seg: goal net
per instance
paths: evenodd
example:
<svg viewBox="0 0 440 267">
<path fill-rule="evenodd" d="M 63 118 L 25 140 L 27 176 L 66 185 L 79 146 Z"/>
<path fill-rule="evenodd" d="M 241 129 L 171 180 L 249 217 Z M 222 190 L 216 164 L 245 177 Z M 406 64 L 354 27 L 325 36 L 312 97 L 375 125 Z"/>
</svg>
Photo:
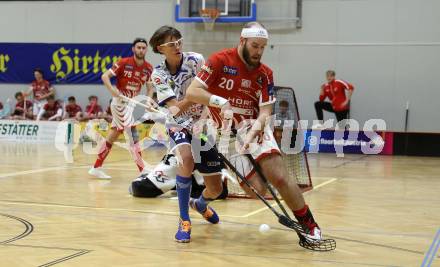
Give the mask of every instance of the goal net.
<svg viewBox="0 0 440 267">
<path fill-rule="evenodd" d="M 298 151 L 300 149 L 294 149 L 295 144 L 300 142 L 296 142 L 296 138 L 304 138 L 298 130 L 298 121 L 300 120 L 299 111 L 294 91 L 292 88 L 288 87 L 274 86 L 276 101 L 273 107 L 273 113 L 278 121 L 275 125 L 279 125 L 274 128 L 274 136 L 282 152 L 282 156 L 289 175 L 288 179 L 293 179 L 304 192 L 312 189 L 312 182 L 309 169 L 307 157 L 305 151 Z M 229 197 L 247 197 L 237 181 L 231 181 L 231 177 L 237 178 L 229 170 L 229 178 L 228 185 Z M 283 145 L 281 142 L 283 135 L 288 138 L 287 142 L 287 146 L 290 146 L 290 151 L 285 153 L 286 140 L 283 140 Z M 289 133 L 283 132 L 283 125 L 289 120 L 291 127 L 285 126 L 284 131 L 292 131 Z M 292 151 L 296 151 L 293 154 Z"/>
</svg>

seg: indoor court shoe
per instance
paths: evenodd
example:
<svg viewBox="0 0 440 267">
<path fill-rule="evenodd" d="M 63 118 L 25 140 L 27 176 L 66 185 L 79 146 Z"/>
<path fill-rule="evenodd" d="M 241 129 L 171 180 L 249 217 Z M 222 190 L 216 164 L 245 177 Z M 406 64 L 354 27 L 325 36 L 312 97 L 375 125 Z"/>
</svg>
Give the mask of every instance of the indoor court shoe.
<svg viewBox="0 0 440 267">
<path fill-rule="evenodd" d="M 312 214 L 311 213 L 309 209 L 306 214 L 303 216 L 295 216 L 300 224 L 302 225 L 306 233 L 302 234 L 305 237 L 310 240 L 316 241 L 318 242 L 323 239 L 322 238 L 321 231 L 318 225 L 314 219 Z"/>
<path fill-rule="evenodd" d="M 107 175 L 102 169 L 102 167 L 96 168 L 93 167 L 89 169 L 88 174 L 89 174 L 98 178 L 103 179 L 111 179 L 111 176 Z"/>
<path fill-rule="evenodd" d="M 175 236 L 175 241 L 179 243 L 188 243 L 190 242 L 191 228 L 191 222 L 189 221 L 184 221 L 180 219 L 179 220 L 179 225 L 178 230 Z"/>
<path fill-rule="evenodd" d="M 191 208 L 195 210 L 199 213 L 209 222 L 213 224 L 217 224 L 219 222 L 219 218 L 217 214 L 214 209 L 208 206 L 205 210 L 202 210 L 198 208 L 197 203 L 197 199 L 191 198 L 189 203 Z"/>
<path fill-rule="evenodd" d="M 316 225 L 316 226 L 311 228 L 311 229 L 306 226 L 307 230 L 308 228 L 307 234 L 303 234 L 303 236 L 304 236 L 309 240 L 318 242 L 322 240 L 322 237 L 320 228 Z"/>
</svg>

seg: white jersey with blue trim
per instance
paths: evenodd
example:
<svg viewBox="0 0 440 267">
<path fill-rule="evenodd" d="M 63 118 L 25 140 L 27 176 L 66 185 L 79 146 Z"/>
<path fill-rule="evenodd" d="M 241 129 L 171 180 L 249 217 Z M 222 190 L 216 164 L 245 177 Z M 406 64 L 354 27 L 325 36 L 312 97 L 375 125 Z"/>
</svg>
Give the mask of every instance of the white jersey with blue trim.
<svg viewBox="0 0 440 267">
<path fill-rule="evenodd" d="M 168 69 L 165 60 L 153 70 L 152 77 L 152 83 L 156 90 L 158 102 L 160 106 L 164 106 L 166 102 L 174 98 L 178 101 L 182 100 L 185 96 L 187 89 L 205 62 L 204 58 L 201 54 L 193 52 L 183 52 L 181 66 L 175 74 L 171 74 Z M 185 127 L 190 128 L 193 124 L 195 122 L 200 119 L 204 106 L 200 104 L 193 104 L 181 114 L 175 118 L 178 123 Z"/>
</svg>

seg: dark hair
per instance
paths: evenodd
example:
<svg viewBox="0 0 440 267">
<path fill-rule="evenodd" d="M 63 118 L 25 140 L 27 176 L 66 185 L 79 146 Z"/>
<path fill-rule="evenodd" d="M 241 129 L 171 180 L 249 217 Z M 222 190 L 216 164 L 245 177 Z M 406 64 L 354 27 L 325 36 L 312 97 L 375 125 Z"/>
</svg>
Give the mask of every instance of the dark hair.
<svg viewBox="0 0 440 267">
<path fill-rule="evenodd" d="M 19 96 L 23 96 L 23 93 L 21 92 L 16 92 L 15 94 L 15 98 L 17 98 Z"/>
<path fill-rule="evenodd" d="M 163 44 L 165 39 L 169 36 L 174 37 L 177 39 L 183 38 L 181 34 L 177 29 L 170 26 L 162 26 L 154 32 L 153 36 L 150 39 L 149 43 L 155 53 L 160 53 L 156 47 L 162 44 Z"/>
<path fill-rule="evenodd" d="M 74 96 L 70 96 L 69 98 L 68 96 L 68 101 L 76 101 L 76 100 Z"/>
<path fill-rule="evenodd" d="M 48 95 L 47 100 L 54 100 L 55 98 L 55 96 L 53 94 L 49 96 Z"/>
<path fill-rule="evenodd" d="M 140 42 L 146 44 L 148 47 L 148 44 L 145 38 L 139 37 L 138 37 L 133 41 L 132 46 L 136 46 L 135 45 Z"/>
<path fill-rule="evenodd" d="M 88 98 L 89 101 L 93 99 L 93 98 L 98 99 L 98 97 L 94 95 L 90 95 Z"/>
<path fill-rule="evenodd" d="M 44 74 L 41 68 L 36 68 L 35 67 L 34 72 L 37 72 L 41 74 L 41 75 L 45 75 Z"/>
<path fill-rule="evenodd" d="M 335 76 L 336 74 L 334 70 L 328 70 L 326 73 L 326 74 L 331 76 Z"/>
<path fill-rule="evenodd" d="M 288 107 L 289 106 L 289 102 L 285 100 L 283 100 L 279 102 L 279 106 L 282 107 L 280 106 Z"/>
</svg>

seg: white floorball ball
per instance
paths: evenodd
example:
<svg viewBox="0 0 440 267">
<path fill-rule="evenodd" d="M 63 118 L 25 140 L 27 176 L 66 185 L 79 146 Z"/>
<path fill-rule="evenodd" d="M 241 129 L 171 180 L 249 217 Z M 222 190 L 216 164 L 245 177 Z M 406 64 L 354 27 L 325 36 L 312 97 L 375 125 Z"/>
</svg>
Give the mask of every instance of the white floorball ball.
<svg viewBox="0 0 440 267">
<path fill-rule="evenodd" d="M 265 233 L 269 231 L 270 230 L 270 226 L 266 224 L 261 224 L 259 228 L 259 232 L 261 233 Z"/>
</svg>

